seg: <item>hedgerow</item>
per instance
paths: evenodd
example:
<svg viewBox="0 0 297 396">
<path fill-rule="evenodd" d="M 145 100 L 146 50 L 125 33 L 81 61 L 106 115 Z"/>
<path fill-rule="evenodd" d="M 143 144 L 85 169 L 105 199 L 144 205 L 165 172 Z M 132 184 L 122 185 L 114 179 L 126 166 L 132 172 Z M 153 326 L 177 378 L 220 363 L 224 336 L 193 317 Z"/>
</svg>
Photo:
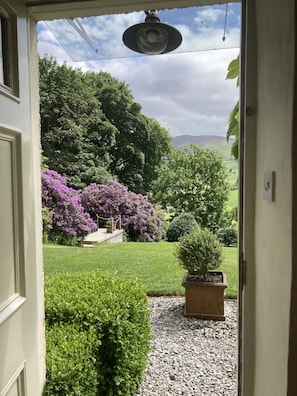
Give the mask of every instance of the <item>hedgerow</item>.
<svg viewBox="0 0 297 396">
<path fill-rule="evenodd" d="M 47 378 L 46 395 L 63 394 L 70 396 L 79 395 L 129 396 L 135 392 L 138 385 L 142 380 L 149 350 L 149 344 L 151 335 L 146 293 L 142 286 L 132 280 L 124 280 L 105 275 L 105 277 L 96 272 L 90 273 L 67 273 L 54 275 L 45 281 L 45 303 L 47 338 Z"/>
</svg>

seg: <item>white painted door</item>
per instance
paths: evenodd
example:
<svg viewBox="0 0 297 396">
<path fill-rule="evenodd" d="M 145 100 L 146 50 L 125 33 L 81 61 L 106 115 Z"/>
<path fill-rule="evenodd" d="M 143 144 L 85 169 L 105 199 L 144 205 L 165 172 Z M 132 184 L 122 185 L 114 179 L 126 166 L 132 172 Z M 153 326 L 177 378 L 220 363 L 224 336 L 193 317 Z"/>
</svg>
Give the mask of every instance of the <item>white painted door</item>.
<svg viewBox="0 0 297 396">
<path fill-rule="evenodd" d="M 0 396 L 41 396 L 44 379 L 43 287 L 42 282 L 41 238 L 39 172 L 38 99 L 37 83 L 36 64 L 29 56 L 35 42 L 35 26 L 26 16 L 25 2 L 22 0 L 0 1 L 0 168 Z M 31 52 L 36 55 L 36 50 Z"/>
</svg>

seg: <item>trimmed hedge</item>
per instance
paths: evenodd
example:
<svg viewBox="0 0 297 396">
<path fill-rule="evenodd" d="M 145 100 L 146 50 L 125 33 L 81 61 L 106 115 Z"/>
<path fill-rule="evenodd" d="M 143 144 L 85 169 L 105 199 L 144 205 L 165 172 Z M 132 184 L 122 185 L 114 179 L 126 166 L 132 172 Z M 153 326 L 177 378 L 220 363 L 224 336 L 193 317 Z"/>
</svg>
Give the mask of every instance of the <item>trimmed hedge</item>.
<svg viewBox="0 0 297 396">
<path fill-rule="evenodd" d="M 166 233 L 166 237 L 169 242 L 175 242 L 179 240 L 182 236 L 191 232 L 194 231 L 198 230 L 199 227 L 197 222 L 194 216 L 190 213 L 182 213 L 177 217 L 173 219 L 168 228 Z"/>
<path fill-rule="evenodd" d="M 46 356 L 47 376 L 46 395 L 77 395 L 92 396 L 96 395 L 97 387 L 97 374 L 94 355 L 99 343 L 94 330 L 86 331 L 80 331 L 76 325 L 64 324 L 57 323 L 46 330 L 47 352 Z"/>
<path fill-rule="evenodd" d="M 47 341 L 47 376 L 46 395 L 98 395 L 111 396 L 124 395 L 129 396 L 135 392 L 143 377 L 148 355 L 151 333 L 149 322 L 149 313 L 146 293 L 142 286 L 132 280 L 125 280 L 106 275 L 102 276 L 97 272 L 89 273 L 60 273 L 47 279 L 45 283 L 45 298 Z"/>
</svg>

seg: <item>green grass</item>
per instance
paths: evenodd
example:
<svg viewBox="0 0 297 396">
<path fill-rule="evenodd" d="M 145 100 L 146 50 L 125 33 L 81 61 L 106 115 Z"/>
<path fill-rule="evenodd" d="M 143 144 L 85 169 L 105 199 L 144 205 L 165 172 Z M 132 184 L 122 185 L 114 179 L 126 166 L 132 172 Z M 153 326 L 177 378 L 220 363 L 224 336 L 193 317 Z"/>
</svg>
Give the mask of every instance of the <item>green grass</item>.
<svg viewBox="0 0 297 396">
<path fill-rule="evenodd" d="M 131 278 L 136 279 L 147 289 L 149 295 L 184 295 L 184 289 L 181 284 L 184 271 L 174 256 L 175 244 L 167 242 L 153 243 L 133 243 L 108 244 L 101 244 L 94 248 L 69 247 L 53 245 L 44 245 L 44 266 L 45 276 L 49 276 L 54 273 L 63 272 L 73 272 L 98 270 L 102 273 L 112 273 L 119 277 Z M 227 273 L 228 288 L 226 290 L 226 296 L 232 298 L 236 297 L 237 291 L 237 248 L 224 248 L 224 262 L 220 269 Z"/>
<path fill-rule="evenodd" d="M 228 286 L 225 293 L 227 297 L 232 298 L 236 298 L 237 296 L 238 282 L 238 249 L 235 247 L 225 247 L 224 250 L 224 259 L 223 263 L 220 267 L 219 269 L 226 273 Z"/>
<path fill-rule="evenodd" d="M 230 190 L 229 195 L 229 197 L 227 202 L 227 206 L 231 208 L 239 207 L 238 206 L 238 190 Z"/>
</svg>

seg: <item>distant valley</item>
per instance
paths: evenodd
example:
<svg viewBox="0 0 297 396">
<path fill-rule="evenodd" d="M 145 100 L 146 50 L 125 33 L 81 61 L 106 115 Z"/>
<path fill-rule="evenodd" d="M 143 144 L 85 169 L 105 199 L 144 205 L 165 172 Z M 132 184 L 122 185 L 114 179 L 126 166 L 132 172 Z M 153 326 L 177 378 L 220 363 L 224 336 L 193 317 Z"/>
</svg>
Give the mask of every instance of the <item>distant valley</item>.
<svg viewBox="0 0 297 396">
<path fill-rule="evenodd" d="M 234 140 L 230 138 L 229 142 L 226 141 L 226 137 L 222 136 L 208 135 L 195 136 L 191 135 L 181 135 L 172 138 L 172 143 L 175 148 L 184 148 L 188 147 L 192 144 L 195 144 L 204 149 L 209 149 L 217 151 L 220 156 L 225 160 L 236 160 L 230 155 L 231 150 L 231 146 Z"/>
</svg>

